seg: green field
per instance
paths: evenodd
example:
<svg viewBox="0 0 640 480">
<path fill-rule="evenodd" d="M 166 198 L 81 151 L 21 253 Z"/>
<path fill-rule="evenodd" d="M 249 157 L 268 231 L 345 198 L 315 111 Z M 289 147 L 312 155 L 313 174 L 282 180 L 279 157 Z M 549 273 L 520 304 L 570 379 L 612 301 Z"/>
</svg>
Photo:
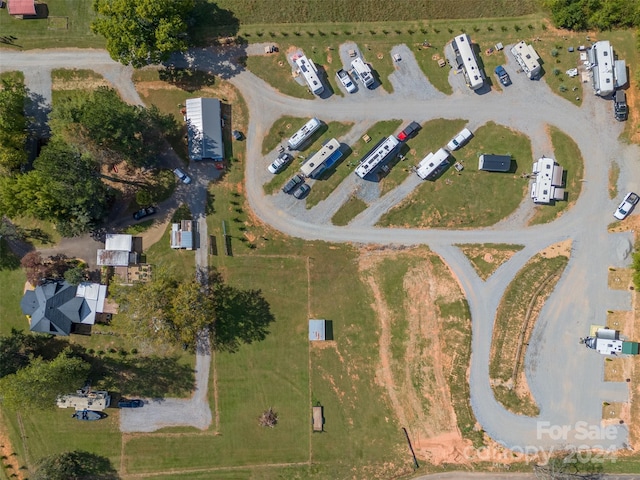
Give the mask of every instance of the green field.
<svg viewBox="0 0 640 480">
<path fill-rule="evenodd" d="M 331 220 L 334 225 L 341 226 L 347 225 L 352 219 L 365 210 L 368 206 L 365 202 L 353 194 L 335 213 Z"/>
<path fill-rule="evenodd" d="M 440 178 L 434 181 L 425 181 L 398 205 L 381 218 L 377 225 L 383 226 L 410 227 L 471 228 L 492 225 L 513 212 L 523 199 L 527 188 L 527 179 L 520 176 L 520 169 L 523 164 L 527 165 L 532 157 L 530 141 L 525 135 L 491 122 L 477 129 L 472 140 L 463 148 L 452 153 L 453 158 L 464 165 L 464 170 L 459 173 L 450 167 Z M 511 154 L 512 158 L 512 171 L 504 174 L 478 171 L 478 155 L 485 153 Z M 496 202 L 496 192 L 500 192 L 500 199 Z"/>
<path fill-rule="evenodd" d="M 582 182 L 584 170 L 584 162 L 579 148 L 573 139 L 556 127 L 549 126 L 549 130 L 554 151 L 555 159 L 558 164 L 562 166 L 566 173 L 566 201 L 557 201 L 551 205 L 536 206 L 536 211 L 529 223 L 532 225 L 551 222 L 556 219 L 574 203 L 580 195 L 582 188 Z"/>
<path fill-rule="evenodd" d="M 0 44 L 4 48 L 10 48 L 16 50 L 38 48 L 61 48 L 65 47 L 86 48 L 105 48 L 105 42 L 103 38 L 91 32 L 89 26 L 95 15 L 92 8 L 92 2 L 88 1 L 66 0 L 49 0 L 42 4 L 48 11 L 48 18 L 26 19 L 19 19 L 11 17 L 6 8 L 0 10 L 0 30 L 3 36 L 10 37 L 17 37 L 10 42 Z"/>
</svg>

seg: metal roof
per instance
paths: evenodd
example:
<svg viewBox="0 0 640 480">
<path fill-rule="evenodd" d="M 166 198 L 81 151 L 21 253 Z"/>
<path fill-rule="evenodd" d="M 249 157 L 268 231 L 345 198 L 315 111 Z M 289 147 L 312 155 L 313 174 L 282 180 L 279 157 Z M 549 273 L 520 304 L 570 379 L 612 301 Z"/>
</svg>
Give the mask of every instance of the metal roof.
<svg viewBox="0 0 640 480">
<path fill-rule="evenodd" d="M 326 332 L 325 327 L 325 319 L 309 319 L 309 341 L 324 341 Z"/>
<path fill-rule="evenodd" d="M 188 136 L 188 148 L 190 158 L 195 161 L 207 159 L 216 160 L 224 160 L 224 148 L 222 131 L 221 104 L 220 100 L 212 98 L 194 98 L 186 100 L 186 117 Z"/>
<path fill-rule="evenodd" d="M 35 3 L 34 0 L 8 0 L 8 10 L 10 15 L 36 15 Z"/>
</svg>

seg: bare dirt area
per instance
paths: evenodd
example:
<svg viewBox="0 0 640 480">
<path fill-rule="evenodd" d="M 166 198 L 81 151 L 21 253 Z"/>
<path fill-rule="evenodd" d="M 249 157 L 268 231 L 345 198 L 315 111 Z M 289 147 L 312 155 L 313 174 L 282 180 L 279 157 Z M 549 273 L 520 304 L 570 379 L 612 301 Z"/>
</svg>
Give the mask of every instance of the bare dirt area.
<svg viewBox="0 0 640 480">
<path fill-rule="evenodd" d="M 540 252 L 540 255 L 545 258 L 554 258 L 558 256 L 564 256 L 568 258 L 571 256 L 572 241 L 573 240 L 569 239 L 564 241 L 551 245 L 545 249 Z"/>
<path fill-rule="evenodd" d="M 380 324 L 380 341 L 379 346 L 380 364 L 376 381 L 386 389 L 392 407 L 401 426 L 407 428 L 417 456 L 434 464 L 465 462 L 464 450 L 471 444 L 462 437 L 457 427 L 456 416 L 452 405 L 448 377 L 452 363 L 452 356 L 444 353 L 441 347 L 441 340 L 443 319 L 438 317 L 438 310 L 433 308 L 436 300 L 451 302 L 461 298 L 461 292 L 455 279 L 436 276 L 427 255 L 435 255 L 423 249 L 404 250 L 400 252 L 388 249 L 373 251 L 368 249 L 360 255 L 359 266 L 364 282 L 370 287 L 374 301 L 372 305 Z M 397 331 L 397 322 L 401 322 L 397 312 L 391 310 L 382 291 L 380 264 L 383 260 L 393 260 L 401 256 L 416 259 L 416 265 L 409 268 L 403 280 L 403 289 L 406 295 L 404 306 L 406 331 L 402 348 L 397 345 L 398 340 L 393 338 L 392 331 Z M 393 353 L 399 351 L 403 351 L 403 358 L 395 358 Z"/>
<path fill-rule="evenodd" d="M 25 466 L 21 464 L 12 445 L 8 434 L 4 429 L 3 423 L 0 421 L 0 453 L 2 460 L 2 465 L 6 476 L 18 480 L 26 480 L 28 471 L 19 467 Z"/>
<path fill-rule="evenodd" d="M 499 267 L 510 259 L 520 249 L 497 248 L 493 248 L 487 245 L 462 245 L 458 247 L 471 262 L 474 269 L 481 279 L 485 280 L 491 276 L 495 271 Z"/>
<path fill-rule="evenodd" d="M 52 89 L 58 91 L 63 91 L 76 90 L 87 91 L 94 90 L 100 87 L 111 87 L 111 85 L 105 78 L 91 78 L 71 77 L 73 78 L 62 80 L 64 79 L 56 78 L 52 79 Z"/>
</svg>

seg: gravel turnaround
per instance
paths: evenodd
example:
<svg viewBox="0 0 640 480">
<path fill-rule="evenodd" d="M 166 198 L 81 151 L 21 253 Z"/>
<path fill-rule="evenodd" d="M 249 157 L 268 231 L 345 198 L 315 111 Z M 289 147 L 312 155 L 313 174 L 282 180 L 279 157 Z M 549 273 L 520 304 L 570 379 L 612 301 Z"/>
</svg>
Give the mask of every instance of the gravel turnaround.
<svg viewBox="0 0 640 480">
<path fill-rule="evenodd" d="M 407 88 L 411 78 L 423 77 L 407 49 L 393 47 L 403 57 L 391 80 L 398 93 L 390 94 L 380 87 L 343 97 L 303 100 L 285 96 L 234 62 L 240 56 L 264 51 L 251 45 L 246 51 L 243 47 L 195 50 L 173 59 L 174 65 L 191 65 L 221 74 L 240 90 L 248 104 L 250 119 L 247 131 L 246 193 L 254 213 L 263 221 L 284 233 L 305 239 L 338 242 L 415 245 L 425 244 L 442 256 L 458 278 L 468 300 L 473 326 L 470 380 L 472 406 L 478 421 L 490 436 L 510 449 L 578 447 L 628 448 L 626 425 L 610 426 L 605 436 L 600 428 L 602 401 L 628 401 L 628 384 L 603 382 L 604 358 L 578 344 L 578 338 L 587 334 L 590 323 L 605 324 L 607 309 L 630 309 L 630 295 L 607 290 L 607 275 L 609 266 L 628 266 L 632 233 L 610 234 L 606 231 L 618 199 L 611 200 L 608 195 L 608 171 L 613 161 L 620 166 L 619 192 L 629 191 L 640 182 L 640 172 L 637 166 L 640 148 L 618 141 L 623 126 L 613 120 L 611 102 L 594 96 L 589 85 L 585 85 L 583 106 L 578 107 L 552 93 L 544 81 L 530 81 L 517 71 L 508 53 L 506 68 L 514 83 L 502 92 L 488 91 L 478 95 L 459 85 L 460 75 L 449 75 L 455 90 L 449 97 L 430 90 L 428 80 L 420 79 L 421 92 L 412 99 Z M 473 230 L 384 229 L 373 226 L 379 215 L 402 199 L 419 181 L 407 180 L 394 191 L 372 201 L 371 206 L 346 227 L 331 226 L 329 217 L 359 184 L 351 180 L 323 202 L 307 211 L 300 201 L 279 192 L 267 197 L 262 187 L 267 159 L 261 153 L 262 138 L 272 122 L 281 115 L 305 117 L 315 116 L 324 121 L 372 122 L 397 118 L 422 122 L 438 118 L 466 118 L 472 130 L 491 120 L 530 135 L 534 157 L 552 154 L 545 125 L 554 125 L 570 135 L 579 145 L 585 164 L 582 193 L 572 209 L 550 224 L 526 227 L 532 208 L 526 205 L 495 226 Z M 490 385 L 488 361 L 494 317 L 503 292 L 528 259 L 551 244 L 568 239 L 572 240 L 572 255 L 564 274 L 544 307 L 533 332 L 525 360 L 525 373 L 541 414 L 536 419 L 512 414 L 495 401 Z M 123 412 L 121 428 L 126 431 L 149 431 L 168 425 L 186 424 L 204 428 L 212 421 L 207 399 L 208 355 L 197 356 L 197 388 L 192 400 L 154 400 L 138 411 Z M 87 68 L 106 63 L 105 53 L 97 50 L 3 52 L 0 70 L 50 69 L 72 64 Z M 517 243 L 526 246 L 483 283 L 456 243 Z M 195 184 L 186 197 L 197 219 L 204 215 L 208 170 L 200 164 L 190 168 Z M 120 91 L 130 91 L 131 83 L 122 74 L 113 80 Z M 364 54 L 375 70 L 376 58 Z"/>
</svg>

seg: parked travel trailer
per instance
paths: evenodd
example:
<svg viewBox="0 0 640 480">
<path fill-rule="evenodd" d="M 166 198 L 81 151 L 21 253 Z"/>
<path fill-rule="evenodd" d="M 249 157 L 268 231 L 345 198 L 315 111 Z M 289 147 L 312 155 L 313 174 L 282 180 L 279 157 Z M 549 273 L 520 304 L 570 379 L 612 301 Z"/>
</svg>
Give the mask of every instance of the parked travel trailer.
<svg viewBox="0 0 640 480">
<path fill-rule="evenodd" d="M 312 156 L 301 166 L 300 170 L 305 177 L 312 178 L 317 178 L 324 171 L 332 167 L 343 155 L 340 149 L 340 143 L 334 137 L 325 143 L 321 149 Z"/>
<path fill-rule="evenodd" d="M 434 179 L 444 170 L 449 166 L 449 152 L 441 147 L 437 152 L 428 154 L 418 165 L 416 172 L 419 177 L 423 179 Z"/>
<path fill-rule="evenodd" d="M 320 95 L 324 91 L 324 87 L 318 75 L 317 69 L 314 63 L 305 56 L 301 55 L 294 58 L 294 61 L 309 88 L 314 95 Z"/>
<path fill-rule="evenodd" d="M 466 34 L 463 34 L 456 36 L 452 42 L 452 47 L 456 56 L 456 62 L 459 68 L 463 69 L 466 81 L 469 88 L 473 90 L 477 90 L 483 86 L 485 75 L 483 71 L 479 68 L 475 54 L 473 50 L 470 37 Z"/>
<path fill-rule="evenodd" d="M 323 124 L 316 118 L 312 118 L 291 137 L 288 141 L 288 150 L 299 150 L 313 135 L 321 126 Z"/>
<path fill-rule="evenodd" d="M 351 63 L 352 68 L 358 77 L 367 88 L 370 88 L 374 83 L 374 78 L 370 66 L 360 57 L 356 57 Z"/>
<path fill-rule="evenodd" d="M 392 155 L 396 154 L 400 143 L 395 136 L 392 135 L 387 138 L 384 138 L 377 144 L 361 159 L 360 164 L 356 169 L 355 172 L 359 177 L 364 178 L 371 172 L 385 161 Z"/>
</svg>

